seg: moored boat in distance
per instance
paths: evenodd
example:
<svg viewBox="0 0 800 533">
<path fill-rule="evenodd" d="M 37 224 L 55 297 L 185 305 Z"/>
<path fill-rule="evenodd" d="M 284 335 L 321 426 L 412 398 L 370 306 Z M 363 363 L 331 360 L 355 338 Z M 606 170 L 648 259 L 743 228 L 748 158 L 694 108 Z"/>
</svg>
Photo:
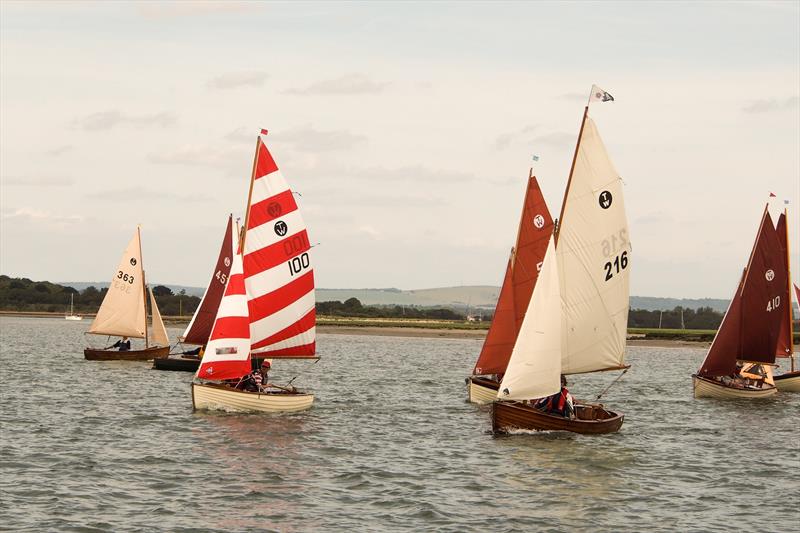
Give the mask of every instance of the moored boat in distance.
<svg viewBox="0 0 800 533">
<path fill-rule="evenodd" d="M 586 434 L 599 434 L 619 431 L 625 415 L 607 409 L 600 403 L 576 402 L 571 416 L 550 413 L 539 407 L 536 401 L 561 392 L 560 376 L 612 370 L 628 371 L 625 362 L 631 252 L 621 179 L 610 160 L 594 123 L 589 117 L 586 105 L 555 235 L 550 238 L 538 278 L 507 368 L 499 387 L 498 398 L 492 405 L 492 425 L 494 433 L 506 433 L 518 430 L 560 430 Z M 589 101 L 606 101 L 614 99 L 606 92 L 593 85 Z"/>
<path fill-rule="evenodd" d="M 112 345 L 101 349 L 88 347 L 84 350 L 84 355 L 87 360 L 110 360 L 143 361 L 167 355 L 169 351 L 169 339 L 154 297 L 150 290 L 150 297 L 153 325 L 148 329 L 147 318 L 147 289 L 141 251 L 140 229 L 138 227 L 124 252 L 104 299 L 87 334 L 144 339 L 146 348 L 135 350 L 114 350 Z"/>
<path fill-rule="evenodd" d="M 278 169 L 262 138 L 267 132 L 263 129 L 257 140 L 244 226 L 237 253 L 233 257 L 230 273 L 205 352 L 192 384 L 193 408 L 265 412 L 280 412 L 304 410 L 313 406 L 314 395 L 294 388 L 290 383 L 285 385 L 265 384 L 254 391 L 241 390 L 242 379 L 251 372 L 255 357 L 276 360 L 292 358 L 316 359 L 314 280 L 309 252 L 310 246 L 306 228 L 291 190 Z"/>
<path fill-rule="evenodd" d="M 706 356 L 697 373 L 692 375 L 694 398 L 740 399 L 745 398 L 766 398 L 778 392 L 773 379 L 772 367 L 781 343 L 781 331 L 786 318 L 785 307 L 792 302 L 787 302 L 784 293 L 787 286 L 787 265 L 778 231 L 771 220 L 768 203 L 763 213 L 752 251 L 737 288 Z"/>
<path fill-rule="evenodd" d="M 491 324 L 471 376 L 467 377 L 468 401 L 482 405 L 496 400 L 500 377 L 504 374 L 537 280 L 549 239 L 553 231 L 553 222 L 537 180 L 530 170 L 515 246 L 512 249 Z"/>
<path fill-rule="evenodd" d="M 72 321 L 80 321 L 84 317 L 74 314 L 74 294 L 70 293 L 70 306 L 69 313 L 65 315 L 65 320 Z"/>
</svg>

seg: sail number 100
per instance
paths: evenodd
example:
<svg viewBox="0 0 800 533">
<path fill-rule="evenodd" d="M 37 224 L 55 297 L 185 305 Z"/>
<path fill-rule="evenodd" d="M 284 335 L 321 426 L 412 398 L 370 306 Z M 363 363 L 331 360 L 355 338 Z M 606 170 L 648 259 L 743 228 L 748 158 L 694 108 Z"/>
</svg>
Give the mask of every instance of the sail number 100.
<svg viewBox="0 0 800 533">
<path fill-rule="evenodd" d="M 299 256 L 295 257 L 287 262 L 290 271 L 290 275 L 293 276 L 299 273 L 304 269 L 310 267 L 310 260 L 307 252 L 305 252 Z"/>
<path fill-rule="evenodd" d="M 628 260 L 627 251 L 623 251 L 622 254 L 614 258 L 613 263 L 610 261 L 605 263 L 604 267 L 606 272 L 605 277 L 605 281 L 608 281 L 613 278 L 614 275 L 619 273 L 626 268 L 628 264 Z"/>
</svg>

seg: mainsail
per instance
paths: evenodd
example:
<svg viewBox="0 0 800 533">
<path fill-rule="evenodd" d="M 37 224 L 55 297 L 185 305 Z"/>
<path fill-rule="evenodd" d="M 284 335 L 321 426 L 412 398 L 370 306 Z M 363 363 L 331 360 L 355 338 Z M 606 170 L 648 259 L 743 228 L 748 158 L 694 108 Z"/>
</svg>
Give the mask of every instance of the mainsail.
<svg viewBox="0 0 800 533">
<path fill-rule="evenodd" d="M 624 362 L 629 301 L 629 266 L 631 259 L 631 247 L 622 189 L 622 180 L 611 162 L 594 123 L 588 116 L 588 106 L 577 147 L 572 171 L 565 195 L 558 228 L 556 246 L 562 302 L 562 374 L 573 374 L 623 368 Z"/>
<path fill-rule="evenodd" d="M 143 272 L 139 229 L 137 229 L 125 250 L 114 274 L 110 285 L 96 316 L 87 333 L 102 335 L 124 336 L 134 338 L 144 338 L 146 334 L 146 321 L 145 298 Z"/>
<path fill-rule="evenodd" d="M 550 237 L 539 276 L 523 320 L 523 324 L 515 343 L 507 368 L 499 388 L 498 398 L 510 400 L 536 398 L 552 395 L 560 389 L 560 377 L 562 364 L 561 301 L 559 275 L 553 238 Z"/>
<path fill-rule="evenodd" d="M 310 245 L 305 223 L 301 216 L 293 194 L 263 141 L 266 131 L 262 130 L 262 135 L 258 137 L 245 226 L 243 268 L 249 310 L 252 351 L 266 357 L 312 357 L 315 353 L 315 310 L 314 277 L 309 253 Z"/>
<path fill-rule="evenodd" d="M 152 318 L 152 328 L 150 332 L 150 342 L 159 346 L 169 346 L 169 339 L 151 287 L 149 289 Z"/>
<path fill-rule="evenodd" d="M 204 345 L 208 342 L 218 309 L 224 293 L 231 267 L 233 251 L 232 217 L 229 216 L 226 230 L 216 265 L 210 281 L 207 287 L 200 304 L 181 338 L 181 342 L 189 344 Z"/>
<path fill-rule="evenodd" d="M 776 227 L 776 231 L 785 263 L 787 272 L 787 282 L 781 296 L 781 300 L 786 302 L 782 315 L 781 327 L 776 348 L 776 357 L 792 357 L 793 348 L 792 327 L 792 302 L 791 283 L 789 274 L 790 270 L 789 242 L 788 239 L 787 216 L 785 211 L 779 218 Z"/>
<path fill-rule="evenodd" d="M 701 377 L 712 377 L 732 374 L 736 367 L 736 360 L 772 364 L 775 360 L 775 356 L 785 305 L 791 305 L 782 296 L 787 286 L 787 272 L 780 242 L 767 208 L 765 208 L 755 243 L 741 281 L 698 373 Z"/>
<path fill-rule="evenodd" d="M 235 379 L 245 375 L 250 371 L 250 329 L 248 305 L 242 268 L 242 258 L 238 252 L 233 258 L 230 275 L 203 358 L 196 374 L 198 378 L 218 380 Z"/>
<path fill-rule="evenodd" d="M 516 242 L 509 260 L 494 315 L 480 354 L 473 371 L 474 375 L 504 373 L 522 325 L 539 273 L 553 229 L 553 222 L 536 178 L 531 175 L 528 181 Z"/>
</svg>

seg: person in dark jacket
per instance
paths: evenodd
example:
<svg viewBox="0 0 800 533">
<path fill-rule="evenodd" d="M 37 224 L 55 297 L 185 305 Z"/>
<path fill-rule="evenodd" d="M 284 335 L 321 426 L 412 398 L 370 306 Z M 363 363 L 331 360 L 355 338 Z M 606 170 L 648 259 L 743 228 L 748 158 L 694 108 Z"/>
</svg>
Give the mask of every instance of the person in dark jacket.
<svg viewBox="0 0 800 533">
<path fill-rule="evenodd" d="M 131 347 L 131 343 L 130 341 L 127 337 L 123 337 L 122 339 L 117 341 L 113 346 L 112 344 L 112 348 L 118 348 L 118 351 L 130 351 Z"/>
</svg>

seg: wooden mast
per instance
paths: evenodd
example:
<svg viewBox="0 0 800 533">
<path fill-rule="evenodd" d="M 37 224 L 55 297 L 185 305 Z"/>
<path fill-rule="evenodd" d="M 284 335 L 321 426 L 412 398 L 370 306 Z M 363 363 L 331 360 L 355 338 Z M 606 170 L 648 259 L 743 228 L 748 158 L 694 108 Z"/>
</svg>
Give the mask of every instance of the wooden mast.
<svg viewBox="0 0 800 533">
<path fill-rule="evenodd" d="M 789 239 L 788 232 L 789 228 L 788 219 L 788 209 L 784 208 L 784 217 L 786 229 L 785 234 L 785 238 L 787 282 L 788 306 L 787 305 L 788 333 L 788 342 L 791 372 L 795 372 L 795 366 L 793 346 L 793 335 L 792 284 L 790 272 L 790 258 Z M 800 301 L 798 303 L 800 306 Z"/>
<path fill-rule="evenodd" d="M 145 330 L 145 345 L 146 349 L 149 348 L 148 332 L 147 321 L 147 289 L 145 273 L 143 261 L 141 242 L 140 225 L 137 225 L 137 231 L 139 246 L 139 259 L 141 263 L 142 271 L 143 297 L 145 316 L 145 324 L 144 322 Z"/>
<path fill-rule="evenodd" d="M 562 225 L 566 202 L 568 195 L 578 154 L 586 119 L 588 115 L 589 104 L 587 101 L 584 112 L 575 149 L 567 183 L 558 220 L 554 241 L 554 244 L 557 245 Z"/>
<path fill-rule="evenodd" d="M 241 231 L 239 246 L 242 254 L 243 255 L 248 224 L 250 215 L 252 194 L 254 185 L 255 174 L 257 169 L 258 156 L 259 152 L 260 134 L 257 138 L 254 157 L 248 196 L 244 225 Z"/>
</svg>

